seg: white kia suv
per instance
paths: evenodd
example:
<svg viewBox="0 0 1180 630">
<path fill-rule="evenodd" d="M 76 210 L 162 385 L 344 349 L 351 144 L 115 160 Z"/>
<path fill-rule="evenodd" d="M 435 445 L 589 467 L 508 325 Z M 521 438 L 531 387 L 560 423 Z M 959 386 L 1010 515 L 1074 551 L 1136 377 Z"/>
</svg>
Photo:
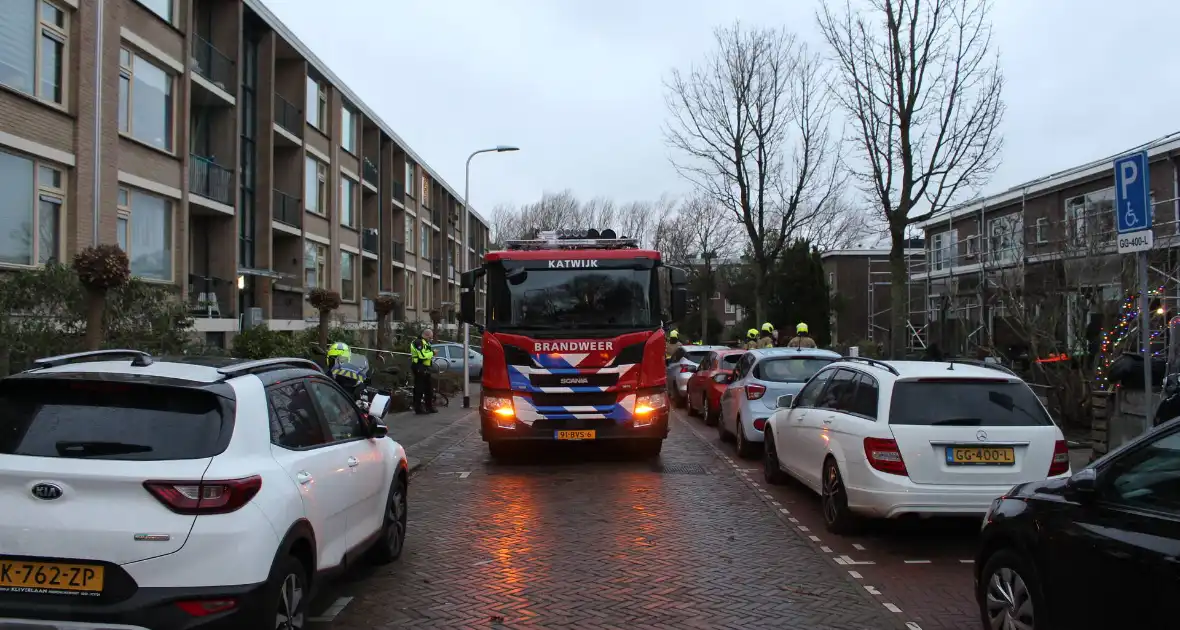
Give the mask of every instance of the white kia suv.
<svg viewBox="0 0 1180 630">
<path fill-rule="evenodd" d="M 1018 484 L 1070 475 L 1070 466 L 1066 441 L 1039 399 L 1022 379 L 998 366 L 959 362 L 884 361 L 847 357 L 818 371 L 796 395 L 780 396 L 776 413 L 765 424 L 764 473 L 769 483 L 780 483 L 789 474 L 820 495 L 826 527 L 838 534 L 849 530 L 859 515 L 879 518 L 983 515 L 994 500 Z"/>
<path fill-rule="evenodd" d="M 199 359 L 157 360 L 139 351 L 109 350 L 42 359 L 32 370 L 0 380 L 0 551 L 0 628 L 112 628 L 125 629 L 304 628 L 311 591 L 325 574 L 348 567 L 364 556 L 382 564 L 401 554 L 406 529 L 407 457 L 379 419 L 360 412 L 351 398 L 312 362 L 294 358 L 250 361 Z"/>
</svg>

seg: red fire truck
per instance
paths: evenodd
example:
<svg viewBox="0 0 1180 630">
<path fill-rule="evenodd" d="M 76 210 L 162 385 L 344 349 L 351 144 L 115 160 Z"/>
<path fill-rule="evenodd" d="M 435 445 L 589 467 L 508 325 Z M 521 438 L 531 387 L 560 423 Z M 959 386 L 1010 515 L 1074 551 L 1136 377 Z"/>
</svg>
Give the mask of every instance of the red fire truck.
<svg viewBox="0 0 1180 630">
<path fill-rule="evenodd" d="M 479 411 L 482 435 L 493 457 L 503 457 L 515 443 L 575 440 L 623 440 L 631 443 L 642 456 L 657 457 L 668 431 L 669 410 L 665 392 L 665 326 L 682 318 L 686 307 L 686 275 L 682 269 L 663 266 L 658 251 L 641 249 L 635 239 L 617 238 L 611 230 L 572 233 L 541 232 L 534 240 L 509 241 L 504 251 L 489 252 L 482 266 L 463 274 L 460 319 L 482 331 L 483 371 Z M 477 317 L 474 297 L 480 280 L 486 284 L 486 309 Z"/>
</svg>

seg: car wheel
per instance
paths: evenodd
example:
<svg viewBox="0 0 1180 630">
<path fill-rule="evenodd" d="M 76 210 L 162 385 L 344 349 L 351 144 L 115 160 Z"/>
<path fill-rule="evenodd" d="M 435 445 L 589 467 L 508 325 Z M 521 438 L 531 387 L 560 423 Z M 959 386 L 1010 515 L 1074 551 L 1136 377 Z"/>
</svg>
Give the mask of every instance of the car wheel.
<svg viewBox="0 0 1180 630">
<path fill-rule="evenodd" d="M 773 437 L 772 432 L 769 428 L 765 431 L 763 458 L 763 470 L 766 483 L 774 485 L 783 485 L 788 481 L 787 474 L 782 470 L 781 465 L 778 459 Z"/>
<path fill-rule="evenodd" d="M 856 517 L 851 511 L 848 506 L 847 496 L 840 472 L 835 460 L 829 457 L 824 463 L 821 491 L 821 507 L 826 528 L 831 532 L 837 534 L 848 534 L 854 530 Z"/>
<path fill-rule="evenodd" d="M 699 409 L 693 404 L 693 400 L 691 392 L 688 397 L 687 406 L 687 412 L 689 416 L 695 417 L 699 417 L 700 415 Z"/>
<path fill-rule="evenodd" d="M 383 526 L 380 537 L 370 550 L 370 560 L 376 564 L 387 564 L 399 558 L 403 550 L 406 533 L 408 507 L 407 486 L 406 479 L 399 473 L 392 483 L 387 503 Z"/>
<path fill-rule="evenodd" d="M 703 421 L 706 426 L 718 426 L 718 418 L 719 412 L 712 412 L 706 397 L 702 404 L 702 415 Z"/>
<path fill-rule="evenodd" d="M 1046 627 L 1045 619 L 1036 617 L 1039 612 L 1043 618 L 1045 612 L 1039 578 L 1033 566 L 1011 550 L 1002 549 L 989 558 L 980 574 L 976 596 L 983 622 L 987 628 L 1001 628 L 1018 627 L 1033 630 Z"/>
<path fill-rule="evenodd" d="M 717 415 L 717 428 L 719 437 L 722 442 L 730 442 L 735 438 L 734 434 L 730 433 L 726 427 L 725 424 L 723 413 L 719 412 Z"/>
<path fill-rule="evenodd" d="M 735 422 L 735 437 L 737 454 L 740 458 L 747 459 L 753 459 L 758 455 L 757 450 L 757 443 L 750 442 L 745 436 L 745 433 L 741 418 L 738 417 Z"/>
<path fill-rule="evenodd" d="M 307 613 L 310 591 L 307 580 L 305 566 L 294 557 L 284 556 L 276 562 L 271 571 L 265 591 L 266 595 L 257 619 L 248 625 L 255 628 L 273 628 L 277 630 L 301 630 L 307 626 Z"/>
</svg>

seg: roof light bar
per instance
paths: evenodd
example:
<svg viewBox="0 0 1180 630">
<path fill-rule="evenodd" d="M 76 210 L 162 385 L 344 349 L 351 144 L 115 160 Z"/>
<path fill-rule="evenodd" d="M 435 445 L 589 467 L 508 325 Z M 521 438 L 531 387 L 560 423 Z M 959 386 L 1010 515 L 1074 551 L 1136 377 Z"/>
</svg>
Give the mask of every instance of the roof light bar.
<svg viewBox="0 0 1180 630">
<path fill-rule="evenodd" d="M 639 249 L 639 243 L 637 239 L 555 239 L 551 240 L 539 239 L 529 239 L 527 240 L 512 240 L 506 241 L 505 246 L 507 250 L 564 250 L 587 249 Z"/>
</svg>

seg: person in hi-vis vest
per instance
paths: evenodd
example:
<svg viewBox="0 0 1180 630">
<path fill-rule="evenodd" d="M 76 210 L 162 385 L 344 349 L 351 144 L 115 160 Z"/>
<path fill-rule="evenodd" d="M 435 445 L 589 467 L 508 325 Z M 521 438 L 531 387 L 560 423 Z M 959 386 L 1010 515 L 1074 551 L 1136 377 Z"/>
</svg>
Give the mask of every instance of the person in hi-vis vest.
<svg viewBox="0 0 1180 630">
<path fill-rule="evenodd" d="M 410 345 L 411 363 L 413 379 L 413 406 L 415 413 L 420 414 L 437 413 L 433 401 L 432 371 L 434 352 L 431 343 L 433 336 L 433 331 L 428 328 L 423 330 L 420 337 L 412 341 Z"/>
<path fill-rule="evenodd" d="M 796 336 L 789 341 L 787 347 L 798 348 L 817 348 L 817 345 L 813 338 L 810 337 L 807 324 L 800 322 L 796 328 Z"/>
</svg>

